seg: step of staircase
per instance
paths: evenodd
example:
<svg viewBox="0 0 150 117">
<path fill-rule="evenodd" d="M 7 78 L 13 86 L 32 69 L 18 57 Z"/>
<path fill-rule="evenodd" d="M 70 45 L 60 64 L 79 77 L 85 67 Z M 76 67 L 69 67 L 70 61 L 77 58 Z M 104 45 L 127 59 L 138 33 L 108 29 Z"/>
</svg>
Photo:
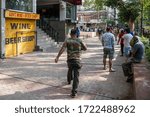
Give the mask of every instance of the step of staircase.
<svg viewBox="0 0 150 117">
<path fill-rule="evenodd" d="M 41 48 L 43 52 L 45 52 L 49 49 L 47 48 L 54 47 L 60 47 L 60 44 L 56 44 L 58 43 L 56 42 L 50 37 L 48 36 L 50 35 L 48 35 L 42 30 L 38 27 L 37 28 L 37 45 L 40 46 L 40 50 Z"/>
</svg>

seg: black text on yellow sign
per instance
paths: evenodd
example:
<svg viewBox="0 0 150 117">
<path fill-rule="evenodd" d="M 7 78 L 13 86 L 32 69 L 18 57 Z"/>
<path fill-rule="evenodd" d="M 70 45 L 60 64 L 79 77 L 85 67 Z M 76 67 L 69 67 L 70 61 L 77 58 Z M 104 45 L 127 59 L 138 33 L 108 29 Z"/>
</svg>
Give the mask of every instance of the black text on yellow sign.
<svg viewBox="0 0 150 117">
<path fill-rule="evenodd" d="M 12 44 L 26 42 L 33 41 L 35 37 L 36 36 L 27 36 L 23 37 L 18 37 L 6 38 L 5 41 L 6 46 L 8 44 Z"/>
<path fill-rule="evenodd" d="M 18 54 L 23 53 L 32 52 L 34 50 L 35 44 L 35 39 L 36 31 L 35 33 L 36 27 L 36 25 L 35 20 L 21 19 L 22 20 L 18 19 L 13 19 L 9 18 L 7 19 L 6 20 L 6 31 L 5 35 L 6 35 L 5 41 L 6 53 L 5 52 L 6 56 L 6 57 L 18 55 Z"/>
<path fill-rule="evenodd" d="M 31 25 L 28 23 L 10 23 L 10 26 L 12 30 L 15 29 L 31 29 Z"/>
<path fill-rule="evenodd" d="M 5 42 L 6 46 L 8 44 L 20 43 L 23 42 L 33 41 L 35 37 L 36 36 L 22 36 L 24 37 L 16 37 L 6 38 Z M 31 25 L 28 23 L 10 23 L 10 27 L 12 30 L 19 29 L 31 29 Z M 20 32 L 21 34 L 26 33 L 28 32 Z M 16 36 L 17 36 L 17 32 L 16 31 Z"/>
</svg>

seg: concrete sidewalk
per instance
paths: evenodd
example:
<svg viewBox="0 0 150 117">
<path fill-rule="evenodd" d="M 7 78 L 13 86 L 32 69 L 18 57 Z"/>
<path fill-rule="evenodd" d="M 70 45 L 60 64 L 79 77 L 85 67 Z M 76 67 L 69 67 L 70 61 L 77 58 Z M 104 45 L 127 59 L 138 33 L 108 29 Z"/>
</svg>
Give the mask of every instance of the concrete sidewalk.
<svg viewBox="0 0 150 117">
<path fill-rule="evenodd" d="M 17 57 L 12 58 L 3 60 L 0 61 L 0 100 L 10 100 L 8 99 L 15 100 L 39 100 L 44 99 L 49 100 L 57 99 L 69 100 L 73 98 L 69 97 L 71 90 L 71 85 L 67 85 L 66 79 L 67 71 L 66 56 L 66 52 L 61 56 L 59 61 L 57 64 L 53 62 L 55 58 L 59 49 L 58 47 L 48 46 L 45 51 L 41 52 L 37 52 L 21 55 Z M 109 73 L 107 68 L 107 70 L 103 70 L 102 57 L 103 59 L 103 52 L 102 47 L 98 38 L 99 37 L 89 38 L 84 40 L 88 47 L 87 51 L 83 53 L 82 59 L 83 65 L 80 76 L 80 82 L 78 90 L 78 96 L 73 99 L 81 100 L 97 100 L 128 99 L 132 99 L 132 84 L 127 83 L 122 71 L 121 65 L 124 61 L 124 58 L 119 56 L 119 49 L 120 49 L 118 45 L 115 46 L 116 53 L 113 66 L 116 70 L 116 72 Z"/>
</svg>

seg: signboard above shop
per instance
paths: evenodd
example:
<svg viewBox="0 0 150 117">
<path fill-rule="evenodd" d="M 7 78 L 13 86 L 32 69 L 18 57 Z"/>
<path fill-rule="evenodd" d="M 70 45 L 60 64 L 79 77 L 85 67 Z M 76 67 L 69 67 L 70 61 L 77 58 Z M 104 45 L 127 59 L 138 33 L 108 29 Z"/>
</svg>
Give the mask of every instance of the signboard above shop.
<svg viewBox="0 0 150 117">
<path fill-rule="evenodd" d="M 6 10 L 5 13 L 5 17 L 8 18 L 15 18 L 28 19 L 35 19 L 36 20 L 40 18 L 40 15 L 39 14 L 31 13 L 18 12 Z"/>
</svg>

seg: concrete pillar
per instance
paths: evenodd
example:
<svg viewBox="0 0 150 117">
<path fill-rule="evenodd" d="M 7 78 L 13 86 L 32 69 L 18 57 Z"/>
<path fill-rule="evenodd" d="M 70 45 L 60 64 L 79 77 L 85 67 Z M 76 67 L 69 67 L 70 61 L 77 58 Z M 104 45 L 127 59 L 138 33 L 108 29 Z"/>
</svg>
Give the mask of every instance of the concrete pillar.
<svg viewBox="0 0 150 117">
<path fill-rule="evenodd" d="M 5 21 L 4 14 L 5 4 L 5 0 L 0 0 L 0 58 L 5 58 Z"/>
<path fill-rule="evenodd" d="M 62 1 L 60 1 L 60 21 L 65 21 L 66 17 L 66 2 Z"/>
<path fill-rule="evenodd" d="M 36 5 L 37 1 L 38 0 L 33 0 L 33 12 L 36 13 L 36 9 L 37 3 Z"/>
<path fill-rule="evenodd" d="M 37 13 L 37 0 L 33 0 L 32 3 L 33 9 L 33 13 Z M 37 44 L 37 29 L 36 27 L 35 36 L 35 49 L 33 50 L 38 51 L 39 51 L 40 48 Z M 35 23 L 35 27 L 36 25 L 37 20 Z"/>
<path fill-rule="evenodd" d="M 72 22 L 76 21 L 77 19 L 77 6 L 74 5 L 72 9 L 72 17 L 71 15 Z"/>
</svg>

